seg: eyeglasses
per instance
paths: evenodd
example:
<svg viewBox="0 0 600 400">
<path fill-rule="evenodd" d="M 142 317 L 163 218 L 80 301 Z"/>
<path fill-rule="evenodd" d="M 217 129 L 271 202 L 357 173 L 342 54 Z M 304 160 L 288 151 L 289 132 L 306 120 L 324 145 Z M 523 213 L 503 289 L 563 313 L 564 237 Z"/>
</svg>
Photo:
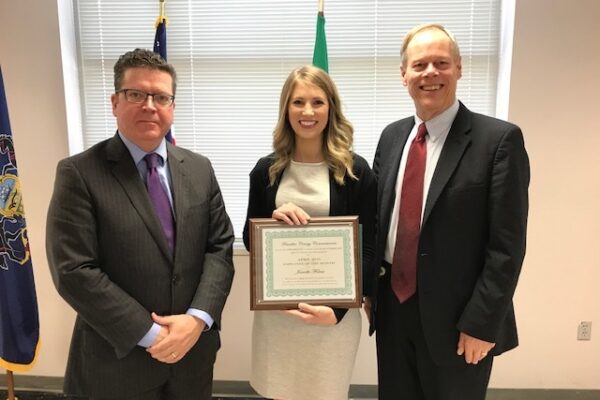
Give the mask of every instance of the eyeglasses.
<svg viewBox="0 0 600 400">
<path fill-rule="evenodd" d="M 171 95 L 163 93 L 149 93 L 134 89 L 121 89 L 116 92 L 117 94 L 123 92 L 127 101 L 132 103 L 139 104 L 144 103 L 148 97 L 152 97 L 154 104 L 163 107 L 167 107 L 173 104 L 175 97 Z"/>
</svg>

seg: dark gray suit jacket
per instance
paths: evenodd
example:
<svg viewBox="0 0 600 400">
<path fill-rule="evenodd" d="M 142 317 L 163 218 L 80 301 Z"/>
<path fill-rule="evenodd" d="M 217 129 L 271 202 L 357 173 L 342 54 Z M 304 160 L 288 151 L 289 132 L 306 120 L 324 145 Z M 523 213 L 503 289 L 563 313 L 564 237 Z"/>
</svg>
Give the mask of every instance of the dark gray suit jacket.
<svg viewBox="0 0 600 400">
<path fill-rule="evenodd" d="M 512 297 L 514 293 L 525 252 L 528 205 L 529 163 L 520 129 L 516 125 L 469 111 L 462 103 L 446 140 L 433 176 L 426 201 L 418 249 L 417 285 L 424 335 L 434 360 L 440 364 L 464 364 L 464 359 L 456 355 L 459 331 L 470 335 L 497 344 L 490 354 L 497 355 L 518 345 Z M 372 167 L 378 179 L 377 242 L 372 280 L 375 294 L 383 278 L 379 274 L 387 239 L 390 218 L 395 198 L 395 187 L 401 155 L 415 120 L 410 117 L 391 124 L 383 130 Z M 374 319 L 387 317 L 377 312 L 375 303 Z"/>
<path fill-rule="evenodd" d="M 218 330 L 224 305 L 230 289 L 234 273 L 232 259 L 233 230 L 210 162 L 204 157 L 184 149 L 167 144 L 168 156 L 176 221 L 176 250 L 172 255 L 142 180 L 129 152 L 119 137 L 115 135 L 82 153 L 63 160 L 58 164 L 54 191 L 48 212 L 47 227 L 47 255 L 53 279 L 60 294 L 77 312 L 65 379 L 65 392 L 96 397 L 127 396 L 145 391 L 164 383 L 171 374 L 197 374 L 206 363 L 212 364 L 219 346 Z M 161 315 L 183 314 L 190 306 L 211 314 L 215 321 L 213 329 L 203 333 L 199 341 L 180 362 L 172 366 L 156 361 L 142 348 L 136 345 L 152 326 L 151 311 Z"/>
</svg>

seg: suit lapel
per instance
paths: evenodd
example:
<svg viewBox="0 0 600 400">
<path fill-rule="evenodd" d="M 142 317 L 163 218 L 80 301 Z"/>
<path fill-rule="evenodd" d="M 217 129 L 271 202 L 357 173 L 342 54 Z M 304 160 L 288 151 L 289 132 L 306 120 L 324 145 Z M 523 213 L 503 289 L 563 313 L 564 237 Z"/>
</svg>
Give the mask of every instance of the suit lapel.
<svg viewBox="0 0 600 400">
<path fill-rule="evenodd" d="M 436 202 L 445 186 L 455 170 L 464 152 L 471 142 L 469 135 L 471 128 L 471 112 L 460 102 L 460 108 L 450 130 L 445 142 L 432 179 L 427 197 L 422 226 L 426 224 L 428 218 Z"/>
<path fill-rule="evenodd" d="M 189 200 L 191 197 L 189 191 L 192 186 L 186 175 L 185 164 L 185 158 L 182 152 L 176 147 L 167 142 L 169 168 L 171 177 L 172 193 L 175 213 L 176 229 L 176 241 L 174 258 L 182 251 L 185 243 L 183 236 L 184 219 L 186 218 L 185 211 L 189 209 Z"/>
<path fill-rule="evenodd" d="M 107 159 L 113 163 L 112 170 L 113 175 L 129 198 L 133 207 L 140 216 L 152 236 L 161 250 L 170 261 L 172 256 L 163 231 L 147 192 L 143 182 L 129 152 L 119 137 L 116 134 L 109 143 L 107 147 Z"/>
</svg>

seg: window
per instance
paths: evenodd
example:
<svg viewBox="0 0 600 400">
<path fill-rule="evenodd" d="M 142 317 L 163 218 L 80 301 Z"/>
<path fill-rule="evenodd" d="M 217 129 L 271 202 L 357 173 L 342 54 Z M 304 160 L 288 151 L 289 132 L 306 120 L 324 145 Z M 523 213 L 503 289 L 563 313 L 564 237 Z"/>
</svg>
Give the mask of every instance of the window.
<svg viewBox="0 0 600 400">
<path fill-rule="evenodd" d="M 213 163 L 236 234 L 240 238 L 245 218 L 249 173 L 258 158 L 271 152 L 271 133 L 277 118 L 279 93 L 286 77 L 293 68 L 311 62 L 316 28 L 317 1 L 260 0 L 197 1 L 193 0 L 166 0 L 168 56 L 178 73 L 174 135 L 179 145 L 208 156 Z M 457 36 L 463 59 L 463 76 L 459 85 L 458 96 L 472 110 L 492 115 L 496 114 L 502 0 L 432 0 L 408 1 L 386 0 L 325 0 L 325 10 L 330 72 L 339 89 L 346 114 L 355 127 L 355 151 L 371 162 L 382 129 L 389 123 L 414 113 L 413 103 L 399 80 L 399 51 L 404 34 L 413 26 L 426 22 L 441 22 Z M 112 68 L 119 55 L 136 47 L 153 48 L 154 23 L 159 11 L 159 0 L 73 0 L 83 134 L 82 147 L 86 148 L 113 135 L 116 128 L 109 101 L 113 88 Z"/>
</svg>

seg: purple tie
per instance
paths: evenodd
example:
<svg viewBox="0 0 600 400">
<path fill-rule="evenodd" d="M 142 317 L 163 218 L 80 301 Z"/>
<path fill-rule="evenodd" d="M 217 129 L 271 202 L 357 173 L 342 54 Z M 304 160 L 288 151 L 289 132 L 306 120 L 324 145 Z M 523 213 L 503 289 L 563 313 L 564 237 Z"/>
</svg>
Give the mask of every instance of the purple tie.
<svg viewBox="0 0 600 400">
<path fill-rule="evenodd" d="M 170 202 L 167 194 L 161 183 L 160 177 L 157 168 L 160 155 L 153 153 L 149 153 L 144 157 L 147 167 L 146 184 L 149 195 L 157 215 L 160 221 L 169 246 L 173 253 L 175 243 L 175 235 L 173 215 Z"/>
</svg>

